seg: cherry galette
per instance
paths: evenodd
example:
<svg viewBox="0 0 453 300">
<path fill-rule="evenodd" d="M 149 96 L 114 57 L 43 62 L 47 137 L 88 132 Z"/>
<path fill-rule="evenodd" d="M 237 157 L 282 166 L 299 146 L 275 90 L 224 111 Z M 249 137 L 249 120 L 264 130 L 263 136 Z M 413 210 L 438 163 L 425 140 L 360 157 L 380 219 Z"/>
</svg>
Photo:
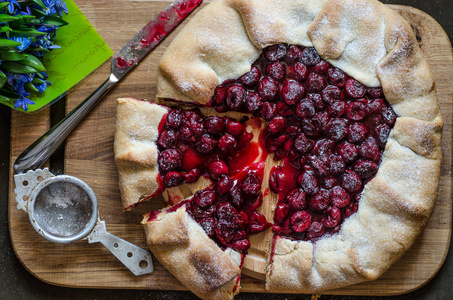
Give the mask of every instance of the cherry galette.
<svg viewBox="0 0 453 300">
<path fill-rule="evenodd" d="M 159 65 L 157 102 L 179 107 L 167 107 L 136 100 L 119 100 L 115 150 L 124 209 L 130 209 L 139 202 L 163 193 L 171 207 L 146 215 L 143 222 L 149 247 L 162 264 L 188 288 L 202 298 L 231 299 L 239 290 L 240 267 L 250 245 L 249 236 L 264 231 L 272 232 L 267 248 L 266 289 L 279 292 L 315 293 L 378 278 L 412 245 L 428 220 L 435 202 L 440 171 L 442 122 L 432 75 L 409 24 L 386 6 L 374 0 L 279 1 L 275 0 L 215 0 L 196 15 L 170 44 Z M 194 104 L 199 108 L 181 109 L 178 104 Z M 262 203 L 270 204 L 271 210 L 263 212 Z"/>
</svg>

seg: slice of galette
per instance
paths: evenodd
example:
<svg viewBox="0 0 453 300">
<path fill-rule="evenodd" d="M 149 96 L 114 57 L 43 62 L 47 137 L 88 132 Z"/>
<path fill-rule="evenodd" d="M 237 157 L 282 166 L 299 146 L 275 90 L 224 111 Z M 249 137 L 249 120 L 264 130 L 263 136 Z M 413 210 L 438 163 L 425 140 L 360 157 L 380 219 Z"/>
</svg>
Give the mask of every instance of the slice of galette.
<svg viewBox="0 0 453 300">
<path fill-rule="evenodd" d="M 378 1 L 370 0 L 286 0 L 215 0 L 199 12 L 172 42 L 160 62 L 157 101 L 163 102 L 168 100 L 211 106 L 221 113 L 233 111 L 252 115 L 268 122 L 259 139 L 262 147 L 279 163 L 269 174 L 270 196 L 264 200 L 274 201 L 274 237 L 269 245 L 266 287 L 271 291 L 312 293 L 324 291 L 378 278 L 409 249 L 427 222 L 435 203 L 440 172 L 442 119 L 439 110 L 433 78 L 409 24 L 397 14 Z"/>
<path fill-rule="evenodd" d="M 247 118 L 237 121 L 231 118 L 220 116 L 205 116 L 197 109 L 186 110 L 159 105 L 145 101 L 131 98 L 118 98 L 114 150 L 116 163 L 119 175 L 119 183 L 124 210 L 128 210 L 140 203 L 164 193 L 165 198 L 169 204 L 176 204 L 196 191 L 210 185 L 226 176 L 230 177 L 244 171 L 255 161 L 259 160 L 261 152 L 256 141 L 251 141 L 254 137 L 247 122 Z M 172 188 L 185 185 L 185 191 Z"/>
</svg>

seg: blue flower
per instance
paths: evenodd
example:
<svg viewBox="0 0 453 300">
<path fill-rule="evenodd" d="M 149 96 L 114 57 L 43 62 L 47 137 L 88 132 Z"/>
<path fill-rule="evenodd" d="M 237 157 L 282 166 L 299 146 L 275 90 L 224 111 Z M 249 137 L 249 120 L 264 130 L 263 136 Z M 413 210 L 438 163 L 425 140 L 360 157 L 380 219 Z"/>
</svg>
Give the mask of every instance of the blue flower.
<svg viewBox="0 0 453 300">
<path fill-rule="evenodd" d="M 28 104 L 32 105 L 36 103 L 31 100 L 27 98 L 31 95 L 25 90 L 24 83 L 24 82 L 20 80 L 17 81 L 15 81 L 13 86 L 16 94 L 20 97 L 19 99 L 15 100 L 14 104 L 14 108 L 17 108 L 22 107 L 26 112 L 28 109 Z"/>
<path fill-rule="evenodd" d="M 31 38 L 19 37 L 11 37 L 10 40 L 13 40 L 17 42 L 22 43 L 22 45 L 17 46 L 17 49 L 20 51 L 18 52 L 22 52 L 30 46 L 32 42 L 32 40 Z"/>
<path fill-rule="evenodd" d="M 50 82 L 46 80 L 44 83 L 36 84 L 35 85 L 39 92 L 42 93 L 46 90 L 48 85 L 52 85 L 51 84 Z"/>
<path fill-rule="evenodd" d="M 31 10 L 29 6 L 27 6 L 26 9 L 26 11 L 20 11 L 19 14 L 22 15 L 31 15 Z"/>
<path fill-rule="evenodd" d="M 15 100 L 14 104 L 14 108 L 18 109 L 17 108 L 22 106 L 23 110 L 26 111 L 28 110 L 28 104 L 33 105 L 36 103 L 31 100 L 27 98 L 20 98 L 16 100 Z"/>
<path fill-rule="evenodd" d="M 65 3 L 65 2 L 60 0 L 56 0 L 56 2 L 55 7 L 57 11 L 60 16 L 60 18 L 63 14 L 64 11 L 67 15 L 68 11 L 67 7 Z"/>
<path fill-rule="evenodd" d="M 47 9 L 43 9 L 43 12 L 47 15 L 54 15 L 56 12 L 55 6 L 56 2 L 55 0 L 44 0 L 42 1 L 46 8 Z"/>
<path fill-rule="evenodd" d="M 28 81 L 28 79 L 26 75 L 13 73 L 7 72 L 6 71 L 7 80 L 7 84 L 11 86 L 14 86 L 15 82 L 20 82 L 24 83 Z"/>
<path fill-rule="evenodd" d="M 7 0 L 9 1 L 8 10 L 8 11 L 11 15 L 15 10 L 14 6 L 18 6 L 16 7 L 20 8 L 20 6 L 16 0 Z"/>
</svg>

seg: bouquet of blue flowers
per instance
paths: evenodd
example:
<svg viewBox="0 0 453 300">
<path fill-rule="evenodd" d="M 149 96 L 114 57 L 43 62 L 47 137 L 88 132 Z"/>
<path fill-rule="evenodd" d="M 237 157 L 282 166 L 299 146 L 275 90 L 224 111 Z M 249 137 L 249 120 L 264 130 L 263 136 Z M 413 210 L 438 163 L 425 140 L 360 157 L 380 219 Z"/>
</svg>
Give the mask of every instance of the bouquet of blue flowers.
<svg viewBox="0 0 453 300">
<path fill-rule="evenodd" d="M 51 83 L 47 80 L 48 76 L 45 72 L 44 59 L 45 53 L 60 47 L 52 43 L 58 28 L 68 24 L 61 18 L 63 14 L 68 12 L 65 2 L 60 0 L 0 0 L 0 101 L 9 101 L 14 102 L 14 108 L 22 107 L 26 112 L 29 105 L 36 104 L 29 98 L 32 91 L 42 93 Z"/>
</svg>

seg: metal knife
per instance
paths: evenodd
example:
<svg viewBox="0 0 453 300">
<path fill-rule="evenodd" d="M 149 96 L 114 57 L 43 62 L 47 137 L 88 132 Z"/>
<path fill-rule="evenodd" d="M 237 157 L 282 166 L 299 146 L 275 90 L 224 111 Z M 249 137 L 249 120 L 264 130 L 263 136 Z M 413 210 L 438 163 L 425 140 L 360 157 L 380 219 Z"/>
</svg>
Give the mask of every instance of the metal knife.
<svg viewBox="0 0 453 300">
<path fill-rule="evenodd" d="M 111 64 L 111 73 L 108 79 L 95 91 L 86 99 L 73 110 L 61 121 L 30 146 L 21 154 L 17 158 L 13 166 L 14 171 L 18 174 L 39 168 L 53 153 L 77 125 L 108 91 L 128 73 L 132 69 L 176 27 L 196 8 L 202 3 L 202 0 L 176 0 L 161 12 L 143 28 L 113 56 Z"/>
</svg>

